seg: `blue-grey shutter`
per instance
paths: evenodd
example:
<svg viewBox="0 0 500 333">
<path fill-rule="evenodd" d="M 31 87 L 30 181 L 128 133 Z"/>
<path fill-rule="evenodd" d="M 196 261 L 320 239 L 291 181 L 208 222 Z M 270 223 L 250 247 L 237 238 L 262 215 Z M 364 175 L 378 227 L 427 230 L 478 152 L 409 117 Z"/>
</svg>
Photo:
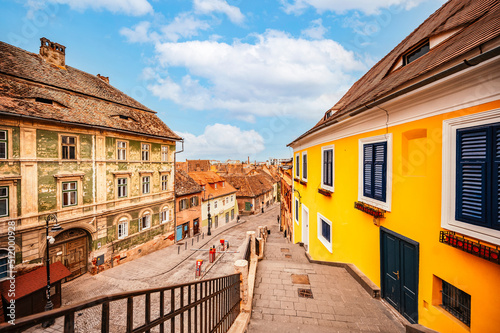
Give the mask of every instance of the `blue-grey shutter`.
<svg viewBox="0 0 500 333">
<path fill-rule="evenodd" d="M 377 143 L 373 145 L 374 154 L 373 173 L 373 198 L 385 202 L 386 200 L 386 188 L 387 152 L 387 145 L 386 141 L 381 143 Z"/>
<path fill-rule="evenodd" d="M 492 173 L 493 177 L 493 217 L 492 226 L 496 229 L 500 229 L 500 126 L 495 126 L 493 132 L 494 139 L 493 142 L 493 149 L 494 147 Z"/>
<path fill-rule="evenodd" d="M 487 225 L 486 209 L 487 205 L 487 181 L 488 147 L 488 128 L 484 128 L 466 129 L 457 131 L 457 150 L 456 199 L 456 219 L 462 221 L 482 225 Z"/>
<path fill-rule="evenodd" d="M 373 144 L 367 144 L 363 146 L 363 192 L 364 196 L 371 197 L 373 196 L 372 182 L 373 182 L 372 172 L 373 168 Z"/>
</svg>

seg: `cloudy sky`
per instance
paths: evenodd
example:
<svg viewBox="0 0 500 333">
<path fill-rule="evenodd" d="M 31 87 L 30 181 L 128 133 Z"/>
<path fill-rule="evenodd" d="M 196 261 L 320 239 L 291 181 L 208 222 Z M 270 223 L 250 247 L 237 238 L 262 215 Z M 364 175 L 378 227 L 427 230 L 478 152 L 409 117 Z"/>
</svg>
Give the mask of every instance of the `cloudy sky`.
<svg viewBox="0 0 500 333">
<path fill-rule="evenodd" d="M 185 139 L 185 152 L 179 155 L 179 159 L 238 159 L 265 160 L 271 157 L 291 158 L 291 151 L 286 145 L 315 124 L 320 118 L 347 90 L 350 86 L 442 4 L 444 0 L 98 0 L 0 0 L 0 40 L 38 54 L 40 36 L 66 46 L 66 64 L 91 73 L 109 76 L 111 84 L 157 112 L 166 124 Z"/>
</svg>

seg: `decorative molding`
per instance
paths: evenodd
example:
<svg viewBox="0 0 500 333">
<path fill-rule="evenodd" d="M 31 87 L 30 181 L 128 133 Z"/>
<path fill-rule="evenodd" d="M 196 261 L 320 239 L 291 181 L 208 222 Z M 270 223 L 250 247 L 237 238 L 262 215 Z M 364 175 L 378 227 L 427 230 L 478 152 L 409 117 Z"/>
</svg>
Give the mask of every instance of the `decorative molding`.
<svg viewBox="0 0 500 333">
<path fill-rule="evenodd" d="M 85 173 L 83 172 L 76 172 L 74 173 L 63 173 L 55 174 L 54 177 L 58 179 L 63 178 L 75 177 L 79 177 L 83 179 L 83 178 L 85 175 Z"/>
</svg>

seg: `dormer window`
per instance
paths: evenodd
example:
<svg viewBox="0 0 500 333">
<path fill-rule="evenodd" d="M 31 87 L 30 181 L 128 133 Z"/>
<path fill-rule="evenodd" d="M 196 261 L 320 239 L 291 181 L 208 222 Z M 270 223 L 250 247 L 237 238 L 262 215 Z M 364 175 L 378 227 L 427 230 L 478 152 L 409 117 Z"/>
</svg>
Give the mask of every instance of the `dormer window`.
<svg viewBox="0 0 500 333">
<path fill-rule="evenodd" d="M 49 99 L 38 97 L 36 97 L 35 100 L 37 102 L 45 104 L 52 105 L 53 103 L 53 101 Z"/>
<path fill-rule="evenodd" d="M 403 56 L 403 65 L 406 65 L 416 60 L 430 51 L 430 45 L 428 40 L 427 40 L 421 44 L 417 45 L 416 47 L 412 49 Z"/>
</svg>

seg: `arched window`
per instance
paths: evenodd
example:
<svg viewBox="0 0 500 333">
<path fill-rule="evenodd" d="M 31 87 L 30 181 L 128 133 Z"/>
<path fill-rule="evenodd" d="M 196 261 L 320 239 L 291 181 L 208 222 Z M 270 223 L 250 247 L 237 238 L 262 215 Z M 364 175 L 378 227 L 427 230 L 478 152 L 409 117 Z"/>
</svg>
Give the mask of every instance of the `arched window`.
<svg viewBox="0 0 500 333">
<path fill-rule="evenodd" d="M 122 239 L 128 236 L 128 220 L 126 217 L 122 217 L 118 222 L 118 239 Z"/>
<path fill-rule="evenodd" d="M 149 229 L 151 226 L 151 214 L 149 211 L 145 211 L 139 221 L 139 226 L 141 231 L 144 230 Z"/>
</svg>

